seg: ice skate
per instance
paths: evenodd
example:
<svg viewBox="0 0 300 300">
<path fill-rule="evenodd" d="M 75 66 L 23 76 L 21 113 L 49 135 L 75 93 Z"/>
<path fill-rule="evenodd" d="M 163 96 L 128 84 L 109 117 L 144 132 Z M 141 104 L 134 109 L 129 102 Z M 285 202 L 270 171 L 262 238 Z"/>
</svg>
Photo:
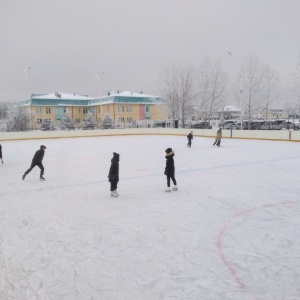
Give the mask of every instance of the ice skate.
<svg viewBox="0 0 300 300">
<path fill-rule="evenodd" d="M 164 191 L 167 192 L 171 192 L 171 190 L 172 189 L 168 188 Z"/>
<path fill-rule="evenodd" d="M 26 176 L 25 173 L 22 177 L 22 180 L 24 180 Z"/>
<path fill-rule="evenodd" d="M 174 191 L 178 191 L 178 189 L 177 185 L 173 185 L 175 186 L 171 189 Z"/>
<path fill-rule="evenodd" d="M 115 191 L 111 191 L 111 197 L 118 197 L 119 195 L 117 192 L 117 190 L 113 190 Z"/>
<path fill-rule="evenodd" d="M 40 179 L 42 181 L 46 180 L 45 179 L 41 174 Z"/>
</svg>

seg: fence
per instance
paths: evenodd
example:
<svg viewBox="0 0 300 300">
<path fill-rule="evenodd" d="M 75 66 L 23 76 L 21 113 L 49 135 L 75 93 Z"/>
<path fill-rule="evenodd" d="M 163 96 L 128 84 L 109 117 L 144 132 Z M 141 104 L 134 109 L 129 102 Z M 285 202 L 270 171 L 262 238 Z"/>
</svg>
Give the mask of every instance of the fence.
<svg viewBox="0 0 300 300">
<path fill-rule="evenodd" d="M 115 136 L 122 135 L 174 135 L 185 136 L 192 130 L 195 137 L 203 137 L 214 138 L 217 131 L 216 129 L 186 129 L 164 128 L 134 128 L 130 129 L 110 129 L 82 130 L 60 131 L 41 131 L 19 132 L 0 132 L 0 141 L 33 139 L 48 139 L 65 138 L 88 137 Z M 291 141 L 295 141 L 300 142 L 300 130 L 296 131 L 286 130 L 271 131 L 253 130 L 250 131 L 246 130 L 223 130 L 223 138 L 250 139 L 270 140 Z"/>
</svg>

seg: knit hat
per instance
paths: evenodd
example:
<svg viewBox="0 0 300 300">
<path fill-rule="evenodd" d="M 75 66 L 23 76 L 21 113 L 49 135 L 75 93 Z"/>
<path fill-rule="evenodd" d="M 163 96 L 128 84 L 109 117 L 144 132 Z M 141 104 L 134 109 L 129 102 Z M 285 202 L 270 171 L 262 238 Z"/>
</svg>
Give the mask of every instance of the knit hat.
<svg viewBox="0 0 300 300">
<path fill-rule="evenodd" d="M 121 155 L 115 152 L 113 152 L 113 154 L 115 157 L 119 157 Z"/>
<path fill-rule="evenodd" d="M 172 153 L 172 148 L 167 148 L 165 151 L 168 155 L 171 151 Z"/>
<path fill-rule="evenodd" d="M 46 146 L 45 145 L 41 145 L 40 148 L 41 149 L 46 149 Z"/>
</svg>

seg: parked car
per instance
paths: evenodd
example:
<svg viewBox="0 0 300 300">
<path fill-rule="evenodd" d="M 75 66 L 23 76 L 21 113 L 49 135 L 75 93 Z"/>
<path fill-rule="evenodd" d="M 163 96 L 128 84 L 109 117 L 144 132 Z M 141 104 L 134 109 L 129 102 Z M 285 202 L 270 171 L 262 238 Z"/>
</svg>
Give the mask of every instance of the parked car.
<svg viewBox="0 0 300 300">
<path fill-rule="evenodd" d="M 282 130 L 285 120 L 274 120 L 276 121 L 271 121 L 271 125 L 272 123 L 271 127 L 273 127 L 270 129 L 277 130 Z"/>
<path fill-rule="evenodd" d="M 288 129 L 286 130 L 293 129 L 295 128 L 295 123 L 289 121 L 287 122 L 282 123 L 282 129 Z"/>
<path fill-rule="evenodd" d="M 224 128 L 222 129 L 236 129 L 236 122 L 232 121 L 226 121 L 222 127 Z"/>
<path fill-rule="evenodd" d="M 192 123 L 191 128 L 198 129 L 202 129 L 209 128 L 209 124 L 206 122 L 198 122 L 200 123 L 193 124 Z"/>
</svg>

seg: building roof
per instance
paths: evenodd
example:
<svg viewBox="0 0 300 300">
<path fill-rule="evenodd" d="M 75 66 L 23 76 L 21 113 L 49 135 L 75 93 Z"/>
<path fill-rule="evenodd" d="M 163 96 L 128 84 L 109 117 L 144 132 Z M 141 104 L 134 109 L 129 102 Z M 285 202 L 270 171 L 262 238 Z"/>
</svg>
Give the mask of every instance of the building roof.
<svg viewBox="0 0 300 300">
<path fill-rule="evenodd" d="M 29 105 L 46 106 L 90 106 L 108 104 L 118 103 L 135 104 L 165 104 L 165 100 L 161 97 L 140 93 L 136 93 L 127 91 L 121 92 L 118 91 L 109 93 L 109 95 L 101 97 L 89 97 L 85 95 L 70 94 L 64 93 L 39 94 L 32 94 L 30 99 L 23 101 L 17 102 L 22 106 Z"/>
<path fill-rule="evenodd" d="M 226 106 L 222 109 L 218 111 L 220 112 L 238 112 L 242 111 L 238 108 L 232 105 L 227 105 L 229 106 Z"/>
<path fill-rule="evenodd" d="M 74 100 L 89 100 L 93 99 L 93 98 L 83 95 L 76 95 L 75 93 L 73 94 L 61 93 L 55 92 L 57 93 L 47 94 L 33 94 L 31 98 L 34 99 L 47 99 L 51 100 L 51 99 L 55 100 L 59 99 Z"/>
</svg>

